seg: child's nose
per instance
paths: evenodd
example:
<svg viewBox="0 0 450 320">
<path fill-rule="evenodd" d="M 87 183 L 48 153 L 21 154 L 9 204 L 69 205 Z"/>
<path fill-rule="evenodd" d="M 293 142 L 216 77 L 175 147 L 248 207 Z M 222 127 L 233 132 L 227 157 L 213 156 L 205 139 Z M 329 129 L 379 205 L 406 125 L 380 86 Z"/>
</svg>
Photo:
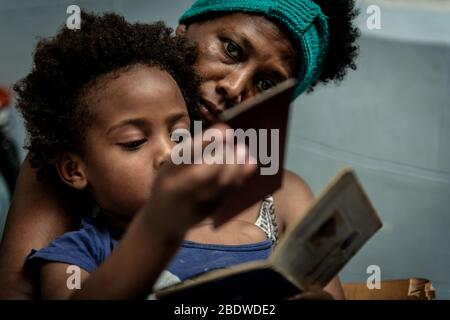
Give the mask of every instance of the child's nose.
<svg viewBox="0 0 450 320">
<path fill-rule="evenodd" d="M 159 169 L 162 165 L 170 160 L 171 152 L 171 151 L 173 147 L 173 143 L 170 139 L 162 138 L 161 138 L 155 151 L 154 158 L 154 167 L 155 169 Z"/>
</svg>

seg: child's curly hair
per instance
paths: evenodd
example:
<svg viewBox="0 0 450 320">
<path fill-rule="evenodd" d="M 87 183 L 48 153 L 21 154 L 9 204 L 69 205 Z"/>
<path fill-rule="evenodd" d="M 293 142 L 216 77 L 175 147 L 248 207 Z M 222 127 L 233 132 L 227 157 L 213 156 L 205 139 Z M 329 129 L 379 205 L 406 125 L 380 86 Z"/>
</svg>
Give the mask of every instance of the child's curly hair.
<svg viewBox="0 0 450 320">
<path fill-rule="evenodd" d="M 83 152 L 84 131 L 92 119 L 92 115 L 83 100 L 83 96 L 95 83 L 100 76 L 139 64 L 158 67 L 167 72 L 176 80 L 184 96 L 192 120 L 200 118 L 196 114 L 198 82 L 195 76 L 193 66 L 196 60 L 195 49 L 187 45 L 185 40 L 173 35 L 172 29 L 167 27 L 161 22 L 151 24 L 129 23 L 121 16 L 111 13 L 100 16 L 82 11 L 81 16 L 81 30 L 73 30 L 63 27 L 54 38 L 39 40 L 34 55 L 34 65 L 30 74 L 16 84 L 14 89 L 18 95 L 18 109 L 24 118 L 29 137 L 26 147 L 29 151 L 30 162 L 33 167 L 38 169 L 38 178 L 40 179 L 53 170 L 58 153 L 69 150 Z"/>
</svg>

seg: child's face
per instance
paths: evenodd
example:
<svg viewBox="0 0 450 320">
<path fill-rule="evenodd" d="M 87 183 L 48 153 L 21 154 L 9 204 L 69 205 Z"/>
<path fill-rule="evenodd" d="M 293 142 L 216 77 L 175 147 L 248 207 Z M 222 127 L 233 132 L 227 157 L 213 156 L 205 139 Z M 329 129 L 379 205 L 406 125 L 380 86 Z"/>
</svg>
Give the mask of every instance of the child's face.
<svg viewBox="0 0 450 320">
<path fill-rule="evenodd" d="M 81 167 L 84 171 L 88 187 L 98 204 L 105 212 L 113 215 L 117 218 L 128 220 L 148 199 L 155 176 L 161 165 L 170 159 L 170 153 L 174 143 L 171 139 L 171 132 L 181 128 L 189 130 L 190 122 L 185 101 L 175 80 L 166 72 L 154 67 L 136 66 L 114 78 L 109 76 L 88 93 L 87 102 L 90 111 L 94 113 L 94 119 L 86 131 L 85 152 L 80 158 Z"/>
</svg>

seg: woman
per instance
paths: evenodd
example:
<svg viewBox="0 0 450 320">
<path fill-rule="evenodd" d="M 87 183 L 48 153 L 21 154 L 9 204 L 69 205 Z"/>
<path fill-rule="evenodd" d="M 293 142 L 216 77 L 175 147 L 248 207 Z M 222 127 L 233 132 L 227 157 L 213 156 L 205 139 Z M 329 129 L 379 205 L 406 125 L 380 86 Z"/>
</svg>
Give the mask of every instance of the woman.
<svg viewBox="0 0 450 320">
<path fill-rule="evenodd" d="M 358 35 L 351 22 L 355 15 L 353 0 L 287 0 L 283 1 L 269 0 L 264 1 L 248 0 L 235 1 L 231 0 L 199 0 L 182 16 L 177 32 L 198 45 L 197 72 L 202 78 L 201 90 L 203 106 L 199 110 L 204 117 L 209 120 L 222 111 L 290 77 L 297 77 L 299 83 L 294 96 L 312 89 L 319 83 L 342 79 L 348 67 L 355 69 L 354 59 L 357 49 L 354 43 Z M 48 182 L 43 184 L 35 181 L 35 174 L 28 161 L 24 162 L 18 181 L 9 215 L 0 253 L 0 298 L 32 298 L 36 292 L 34 286 L 22 272 L 25 258 L 32 248 L 42 248 L 59 235 L 75 228 L 79 221 L 71 213 L 80 209 L 74 195 Z M 186 239 L 198 242 L 235 244 L 259 241 L 265 236 L 255 225 L 262 204 L 257 204 L 242 213 L 218 231 L 213 229 L 209 220 L 188 232 Z M 267 207 L 276 206 L 276 214 L 272 224 L 282 233 L 304 210 L 313 199 L 310 189 L 302 179 L 286 171 L 282 189 L 266 202 Z M 343 297 L 339 282 L 336 278 L 327 289 L 336 298 Z"/>
</svg>

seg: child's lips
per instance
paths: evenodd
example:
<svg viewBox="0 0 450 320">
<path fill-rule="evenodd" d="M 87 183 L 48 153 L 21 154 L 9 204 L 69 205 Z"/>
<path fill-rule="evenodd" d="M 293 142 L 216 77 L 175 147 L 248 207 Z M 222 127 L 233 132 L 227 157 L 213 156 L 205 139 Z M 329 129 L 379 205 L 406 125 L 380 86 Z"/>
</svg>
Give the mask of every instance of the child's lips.
<svg viewBox="0 0 450 320">
<path fill-rule="evenodd" d="M 209 122 L 215 122 L 215 118 L 208 110 L 205 106 L 201 105 L 200 105 L 198 109 L 200 113 L 203 117 L 205 119 Z"/>
</svg>

